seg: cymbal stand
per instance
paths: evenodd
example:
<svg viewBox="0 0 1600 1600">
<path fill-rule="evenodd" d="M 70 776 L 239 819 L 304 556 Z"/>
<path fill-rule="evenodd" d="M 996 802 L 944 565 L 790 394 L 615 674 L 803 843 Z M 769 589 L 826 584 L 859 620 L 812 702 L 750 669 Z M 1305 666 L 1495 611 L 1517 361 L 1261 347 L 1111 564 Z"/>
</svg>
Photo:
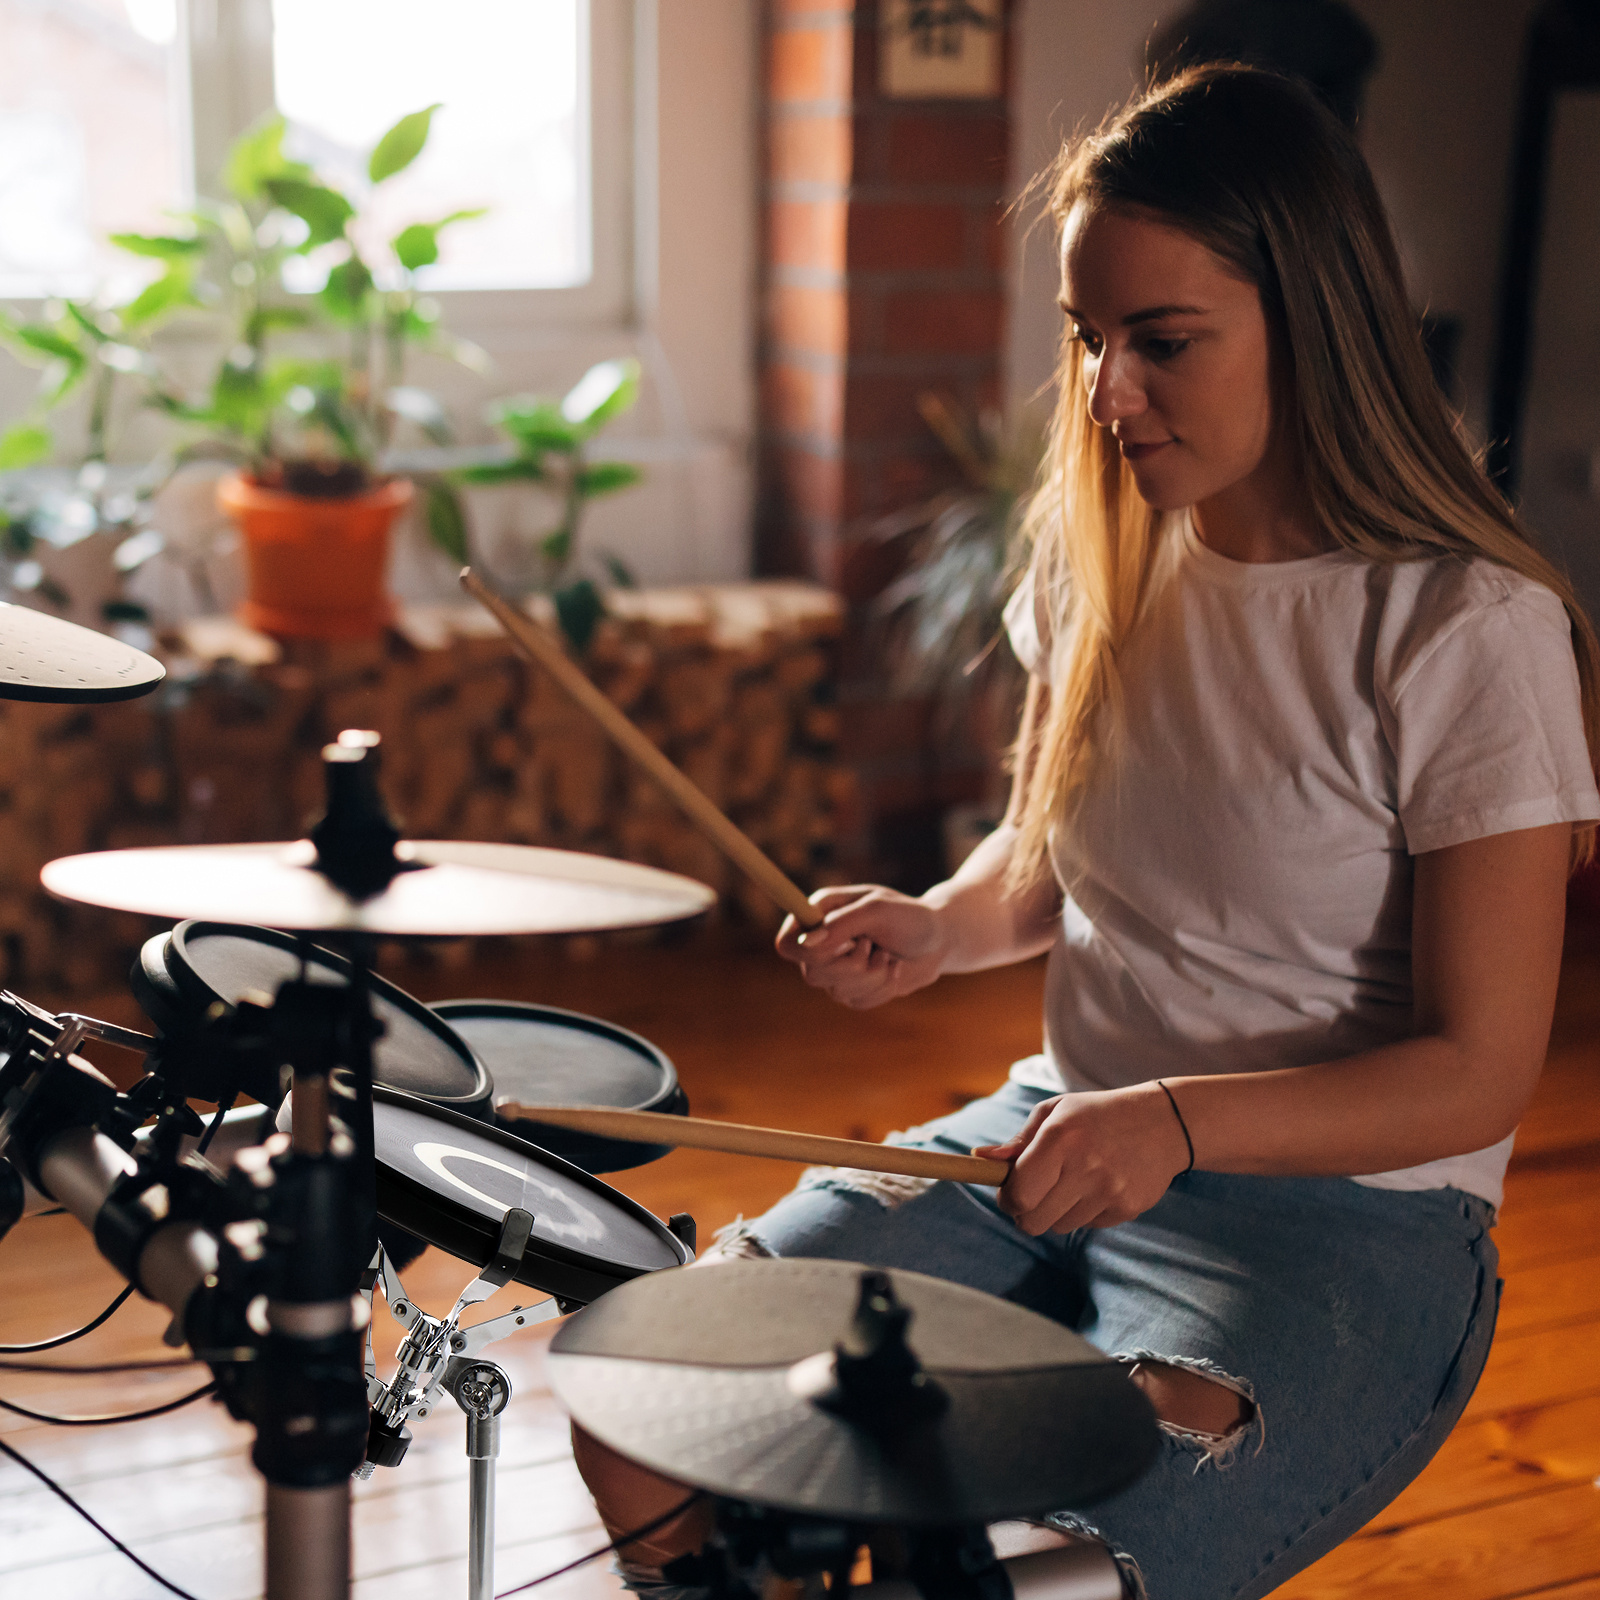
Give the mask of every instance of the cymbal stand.
<svg viewBox="0 0 1600 1600">
<path fill-rule="evenodd" d="M 495 1511 L 495 1461 L 499 1452 L 499 1417 L 512 1395 L 510 1379 L 496 1364 L 474 1359 L 490 1343 L 561 1314 L 555 1298 L 462 1328 L 460 1315 L 512 1280 L 526 1250 L 534 1219 L 526 1210 L 512 1207 L 503 1218 L 493 1260 L 468 1284 L 444 1318 L 435 1318 L 416 1307 L 380 1244 L 362 1289 L 369 1302 L 375 1285 L 381 1283 L 390 1314 L 408 1331 L 397 1352 L 397 1370 L 387 1384 L 378 1379 L 369 1337 L 367 1356 L 367 1387 L 373 1415 L 366 1456 L 354 1476 L 368 1478 L 376 1465 L 398 1466 L 413 1439 L 407 1421 L 429 1415 L 442 1389 L 452 1395 L 466 1416 L 466 1451 L 469 1462 L 469 1600 L 492 1600 Z"/>
<path fill-rule="evenodd" d="M 446 1384 L 466 1418 L 466 1452 L 469 1463 L 469 1499 L 468 1600 L 494 1600 L 494 1573 L 496 1465 L 500 1447 L 500 1416 L 509 1402 L 512 1391 L 509 1377 L 495 1362 L 479 1361 L 466 1363 L 451 1362 L 454 1378 L 447 1377 Z"/>
</svg>

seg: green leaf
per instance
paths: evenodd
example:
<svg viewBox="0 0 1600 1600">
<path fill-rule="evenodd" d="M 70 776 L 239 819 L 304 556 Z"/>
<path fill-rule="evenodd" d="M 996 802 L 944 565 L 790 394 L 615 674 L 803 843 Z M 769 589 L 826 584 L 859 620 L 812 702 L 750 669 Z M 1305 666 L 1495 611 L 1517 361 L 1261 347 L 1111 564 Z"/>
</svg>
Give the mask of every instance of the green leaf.
<svg viewBox="0 0 1600 1600">
<path fill-rule="evenodd" d="M 400 263 L 407 271 L 413 271 L 436 262 L 439 255 L 436 226 L 418 223 L 407 226 L 391 241 L 391 247 Z"/>
<path fill-rule="evenodd" d="M 31 351 L 52 358 L 75 363 L 83 363 L 86 359 L 85 353 L 77 343 L 41 324 L 25 324 L 14 327 L 11 337 Z"/>
<path fill-rule="evenodd" d="M 146 325 L 179 306 L 196 303 L 193 293 L 191 277 L 186 267 L 177 266 L 148 285 L 131 301 L 118 309 L 122 319 L 130 328 Z"/>
<path fill-rule="evenodd" d="M 49 430 L 37 423 L 23 422 L 12 425 L 0 435 L 0 471 L 12 470 L 33 465 L 49 457 L 53 446 L 53 439 Z"/>
<path fill-rule="evenodd" d="M 581 655 L 586 651 L 595 629 L 604 614 L 604 603 L 596 586 L 590 579 L 582 578 L 555 591 L 552 597 L 560 626 L 576 652 Z"/>
<path fill-rule="evenodd" d="M 220 366 L 212 388 L 210 410 L 217 422 L 224 427 L 246 435 L 255 432 L 267 409 L 260 376 L 254 365 L 245 365 L 229 360 Z"/>
<path fill-rule="evenodd" d="M 419 111 L 402 116 L 379 140 L 369 159 L 368 169 L 370 181 L 377 183 L 405 169 L 421 152 L 429 137 L 432 115 L 441 108 L 442 103 L 436 103 Z"/>
<path fill-rule="evenodd" d="M 641 370 L 638 361 L 630 357 L 603 362 L 591 367 L 561 401 L 560 412 L 564 419 L 581 430 L 583 438 L 592 435 L 606 422 L 630 408 L 638 397 Z"/>
<path fill-rule="evenodd" d="M 614 586 L 623 589 L 632 589 L 637 587 L 637 580 L 632 570 L 613 553 L 603 552 L 600 558 Z"/>
<path fill-rule="evenodd" d="M 202 254 L 206 247 L 206 240 L 197 236 L 164 236 L 133 233 L 114 233 L 108 236 L 111 243 L 121 249 L 136 255 L 169 261 L 189 258 Z"/>
<path fill-rule="evenodd" d="M 353 254 L 348 259 L 332 267 L 319 297 L 326 310 L 340 321 L 352 321 L 361 315 L 367 297 L 373 286 L 372 275 L 360 257 Z"/>
<path fill-rule="evenodd" d="M 446 480 L 432 478 L 424 485 L 426 526 L 430 539 L 448 557 L 458 565 L 468 565 L 470 560 L 465 510 L 457 493 Z"/>
<path fill-rule="evenodd" d="M 286 160 L 281 149 L 288 126 L 280 113 L 272 112 L 243 133 L 231 148 L 224 164 L 223 177 L 227 188 L 241 200 L 255 200 L 263 196 L 267 182 L 274 179 L 306 180 L 311 177 L 310 169 L 302 163 Z"/>
<path fill-rule="evenodd" d="M 622 462 L 600 462 L 581 468 L 575 476 L 574 486 L 580 495 L 590 498 L 624 489 L 638 483 L 644 475 L 638 467 Z"/>
<path fill-rule="evenodd" d="M 312 324 L 313 318 L 309 312 L 299 307 L 279 306 L 265 306 L 257 309 L 246 322 L 245 335 L 247 342 L 255 344 L 274 329 L 307 327 Z"/>
<path fill-rule="evenodd" d="M 47 408 L 55 407 L 80 386 L 90 371 L 88 359 L 80 358 L 76 360 L 54 359 L 47 364 L 41 376 L 38 398 L 41 405 Z"/>
<path fill-rule="evenodd" d="M 534 457 L 518 457 L 508 461 L 480 463 L 458 469 L 455 475 L 460 482 L 480 486 L 491 486 L 510 482 L 545 481 L 547 474 L 541 463 Z"/>
<path fill-rule="evenodd" d="M 573 541 L 573 529 L 570 521 L 565 521 L 540 541 L 540 553 L 549 564 L 559 571 L 570 559 Z"/>
<path fill-rule="evenodd" d="M 345 196 L 323 184 L 299 178 L 279 177 L 264 179 L 261 188 L 274 204 L 305 221 L 309 230 L 308 238 L 298 247 L 300 253 L 343 237 L 346 225 L 355 214 L 354 208 Z"/>
<path fill-rule="evenodd" d="M 455 223 L 484 215 L 487 208 L 475 208 L 455 212 L 435 223 L 417 223 L 409 225 L 391 240 L 391 247 L 403 267 L 410 272 L 436 262 L 439 256 L 438 235 L 445 228 Z"/>
<path fill-rule="evenodd" d="M 490 419 L 514 438 L 523 451 L 533 453 L 547 450 L 567 454 L 573 453 L 582 441 L 579 430 L 563 416 L 559 408 L 551 401 L 527 397 L 513 397 L 491 408 Z"/>
<path fill-rule="evenodd" d="M 103 344 L 110 341 L 113 336 L 104 329 L 90 312 L 78 303 L 67 300 L 64 304 L 68 318 L 89 338 L 97 344 Z"/>
</svg>

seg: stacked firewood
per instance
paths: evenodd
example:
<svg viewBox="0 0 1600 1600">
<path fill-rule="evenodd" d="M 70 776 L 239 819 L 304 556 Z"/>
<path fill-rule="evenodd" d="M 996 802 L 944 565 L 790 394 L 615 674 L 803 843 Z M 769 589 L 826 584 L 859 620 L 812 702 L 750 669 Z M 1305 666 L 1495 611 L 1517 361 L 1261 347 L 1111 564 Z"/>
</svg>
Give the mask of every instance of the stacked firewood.
<svg viewBox="0 0 1600 1600">
<path fill-rule="evenodd" d="M 222 618 L 191 623 L 160 642 L 170 679 L 150 700 L 86 709 L 0 704 L 0 948 L 10 984 L 86 993 L 119 982 L 145 926 L 140 920 L 54 906 L 37 888 L 39 866 L 51 857 L 87 849 L 297 837 L 321 808 L 320 747 L 343 727 L 375 728 L 383 737 L 381 787 L 409 836 L 517 842 L 589 851 L 661 866 L 708 882 L 741 917 L 767 929 L 777 915 L 698 835 L 654 785 L 635 771 L 546 675 L 523 663 L 485 612 L 467 604 L 403 609 L 386 638 L 352 643 L 273 641 Z M 834 878 L 834 849 L 853 799 L 852 774 L 837 760 L 838 714 L 830 703 L 842 612 L 836 596 L 809 584 L 755 583 L 612 593 L 584 663 L 603 691 L 796 879 L 809 887 Z"/>
</svg>

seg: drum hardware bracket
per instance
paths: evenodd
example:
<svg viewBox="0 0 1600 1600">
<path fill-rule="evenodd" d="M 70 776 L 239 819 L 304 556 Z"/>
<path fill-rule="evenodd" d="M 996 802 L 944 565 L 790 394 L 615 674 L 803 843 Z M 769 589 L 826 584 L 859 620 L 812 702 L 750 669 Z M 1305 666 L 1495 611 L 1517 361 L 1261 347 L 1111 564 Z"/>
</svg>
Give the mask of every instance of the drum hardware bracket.
<svg viewBox="0 0 1600 1600">
<path fill-rule="evenodd" d="M 771 1578 L 804 1583 L 804 1595 L 822 1594 L 821 1580 L 826 1577 L 829 1597 L 847 1597 L 852 1591 L 851 1574 L 863 1545 L 872 1553 L 873 1583 L 853 1590 L 865 1600 L 881 1595 L 892 1600 L 1012 1600 L 1025 1586 L 1013 1580 L 1025 1576 L 998 1558 L 984 1526 L 918 1528 L 859 1525 L 718 1497 L 713 1500 L 715 1530 L 703 1551 L 668 1562 L 662 1573 L 669 1582 L 706 1587 L 713 1600 L 758 1600 L 769 1591 Z"/>
<path fill-rule="evenodd" d="M 158 1042 L 155 1036 L 106 1022 L 75 1012 L 64 1012 L 57 1015 L 60 1022 L 76 1022 L 85 1024 L 86 1036 L 100 1040 L 108 1044 L 142 1054 L 148 1054 Z"/>
<path fill-rule="evenodd" d="M 414 870 L 421 864 L 404 860 L 395 852 L 402 835 L 387 811 L 376 782 L 380 740 L 378 733 L 362 730 L 346 730 L 322 750 L 327 792 L 326 812 L 309 832 L 316 851 L 314 866 L 334 886 L 359 901 L 381 894 L 401 872 Z"/>
<path fill-rule="evenodd" d="M 453 1357 L 447 1366 L 443 1384 L 465 1415 L 466 1453 L 469 1464 L 468 1600 L 493 1600 L 495 1522 L 496 1464 L 500 1448 L 500 1416 L 511 1399 L 512 1387 L 508 1375 L 496 1363 Z"/>
<path fill-rule="evenodd" d="M 697 1254 L 697 1224 L 692 1214 L 685 1212 L 672 1214 L 667 1221 L 668 1230 L 686 1247 L 692 1259 Z"/>
<path fill-rule="evenodd" d="M 369 1301 L 376 1282 L 381 1282 L 391 1316 L 408 1331 L 399 1348 L 395 1374 L 386 1384 L 378 1378 L 369 1338 L 367 1353 L 367 1391 L 373 1412 L 367 1456 L 356 1470 L 357 1478 L 369 1477 L 376 1465 L 398 1466 L 412 1440 L 407 1421 L 429 1415 L 451 1374 L 489 1344 L 527 1327 L 561 1314 L 554 1298 L 529 1308 L 519 1306 L 503 1315 L 463 1328 L 458 1325 L 463 1311 L 487 1299 L 515 1276 L 529 1242 L 534 1219 L 527 1211 L 513 1206 L 504 1214 L 492 1261 L 465 1288 L 444 1318 L 433 1318 L 415 1305 L 380 1244 L 362 1288 Z"/>
</svg>

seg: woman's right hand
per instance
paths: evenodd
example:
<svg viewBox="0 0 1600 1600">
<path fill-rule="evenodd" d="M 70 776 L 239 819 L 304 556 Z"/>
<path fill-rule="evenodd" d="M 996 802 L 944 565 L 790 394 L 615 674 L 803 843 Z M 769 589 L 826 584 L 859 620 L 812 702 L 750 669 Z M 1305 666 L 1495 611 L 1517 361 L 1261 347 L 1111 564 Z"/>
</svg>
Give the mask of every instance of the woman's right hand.
<svg viewBox="0 0 1600 1600">
<path fill-rule="evenodd" d="M 799 966 L 805 980 L 845 1006 L 865 1010 L 928 986 L 939 977 L 946 951 L 941 911 L 927 902 L 879 885 L 857 885 L 822 889 L 811 896 L 811 902 L 825 913 L 822 923 L 803 931 L 792 916 L 785 920 L 775 943 L 779 955 Z"/>
</svg>

